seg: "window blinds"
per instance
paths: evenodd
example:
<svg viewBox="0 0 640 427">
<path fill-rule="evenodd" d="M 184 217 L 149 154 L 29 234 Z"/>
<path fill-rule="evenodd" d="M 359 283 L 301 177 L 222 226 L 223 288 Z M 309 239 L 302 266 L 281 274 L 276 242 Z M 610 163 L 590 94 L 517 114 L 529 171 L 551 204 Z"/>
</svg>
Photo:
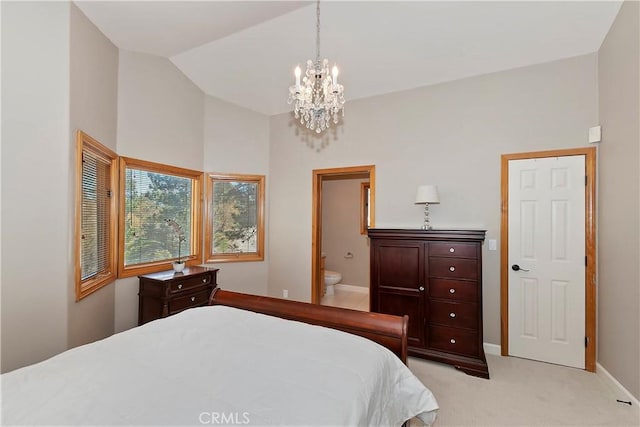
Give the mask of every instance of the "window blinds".
<svg viewBox="0 0 640 427">
<path fill-rule="evenodd" d="M 258 183 L 238 181 L 214 181 L 211 202 L 211 209 L 214 214 L 212 220 L 213 224 L 212 254 L 234 253 L 257 253 L 257 234 L 258 228 L 257 205 Z"/>
<path fill-rule="evenodd" d="M 184 257 L 192 254 L 191 236 L 192 230 L 192 201 L 193 179 L 127 167 L 125 171 L 125 231 L 124 266 L 175 259 L 179 256 Z M 166 225 L 166 219 L 174 220 L 181 227 L 184 234 L 185 240 L 180 242 L 174 230 Z"/>
<path fill-rule="evenodd" d="M 109 252 L 110 200 L 112 193 L 110 186 L 111 160 L 100 157 L 97 153 L 84 150 L 82 156 L 82 194 L 81 217 L 81 280 L 86 280 L 101 274 L 109 272 Z"/>
</svg>

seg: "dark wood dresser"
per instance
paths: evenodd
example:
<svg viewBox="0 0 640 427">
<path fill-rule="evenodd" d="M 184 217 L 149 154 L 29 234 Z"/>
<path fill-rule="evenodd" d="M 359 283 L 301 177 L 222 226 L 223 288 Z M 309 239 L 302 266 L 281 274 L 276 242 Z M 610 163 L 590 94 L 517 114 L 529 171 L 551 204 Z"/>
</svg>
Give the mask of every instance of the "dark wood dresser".
<svg viewBox="0 0 640 427">
<path fill-rule="evenodd" d="M 464 373 L 489 379 L 489 373 L 483 348 L 482 297 L 482 246 L 485 236 L 485 230 L 431 230 L 409 229 L 369 229 L 371 261 L 371 274 L 370 303 L 371 311 L 399 315 L 407 314 L 409 318 L 409 355 L 451 364 Z"/>
<path fill-rule="evenodd" d="M 188 267 L 179 273 L 172 270 L 160 272 L 139 276 L 139 325 L 160 318 L 169 316 L 189 308 L 207 305 L 210 294 L 217 285 L 217 273 L 218 269 L 202 267 Z"/>
</svg>

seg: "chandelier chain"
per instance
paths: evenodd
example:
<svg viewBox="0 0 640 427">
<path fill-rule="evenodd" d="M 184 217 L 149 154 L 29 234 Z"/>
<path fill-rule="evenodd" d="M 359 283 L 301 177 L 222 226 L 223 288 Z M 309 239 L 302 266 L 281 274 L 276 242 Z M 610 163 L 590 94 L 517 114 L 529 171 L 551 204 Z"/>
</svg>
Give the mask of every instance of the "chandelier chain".
<svg viewBox="0 0 640 427">
<path fill-rule="evenodd" d="M 320 61 L 320 0 L 317 0 L 316 7 L 317 26 L 316 37 L 316 62 L 319 67 Z"/>
</svg>

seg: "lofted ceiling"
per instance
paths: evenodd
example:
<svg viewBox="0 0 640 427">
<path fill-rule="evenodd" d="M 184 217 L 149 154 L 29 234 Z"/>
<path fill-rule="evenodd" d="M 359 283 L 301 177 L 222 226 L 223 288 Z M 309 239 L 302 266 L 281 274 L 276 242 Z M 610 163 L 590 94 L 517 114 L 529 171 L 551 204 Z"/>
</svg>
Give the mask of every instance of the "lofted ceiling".
<svg viewBox="0 0 640 427">
<path fill-rule="evenodd" d="M 323 1 L 321 5 L 321 56 L 338 65 L 347 101 L 377 95 L 596 52 L 599 48 L 621 6 L 622 1 L 441 1 Z M 166 57 L 207 94 L 268 115 L 290 111 L 287 104 L 288 88 L 294 82 L 293 70 L 298 63 L 303 67 L 308 59 L 315 59 L 315 2 L 303 1 L 78 1 L 74 2 L 118 48 Z"/>
</svg>

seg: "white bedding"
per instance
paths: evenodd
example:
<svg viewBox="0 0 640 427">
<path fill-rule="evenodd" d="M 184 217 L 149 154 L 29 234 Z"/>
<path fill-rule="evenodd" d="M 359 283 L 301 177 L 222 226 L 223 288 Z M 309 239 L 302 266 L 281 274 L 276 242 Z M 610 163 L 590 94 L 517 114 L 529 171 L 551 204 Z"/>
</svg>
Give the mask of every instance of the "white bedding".
<svg viewBox="0 0 640 427">
<path fill-rule="evenodd" d="M 338 331 L 222 306 L 193 308 L 177 315 L 150 323 L 85 346 L 72 349 L 43 362 L 2 375 L 2 425 L 198 425 L 207 424 L 361 426 L 401 425 L 405 420 L 418 416 L 428 423 L 433 421 L 438 406 L 432 394 L 393 353 L 369 340 Z"/>
</svg>

